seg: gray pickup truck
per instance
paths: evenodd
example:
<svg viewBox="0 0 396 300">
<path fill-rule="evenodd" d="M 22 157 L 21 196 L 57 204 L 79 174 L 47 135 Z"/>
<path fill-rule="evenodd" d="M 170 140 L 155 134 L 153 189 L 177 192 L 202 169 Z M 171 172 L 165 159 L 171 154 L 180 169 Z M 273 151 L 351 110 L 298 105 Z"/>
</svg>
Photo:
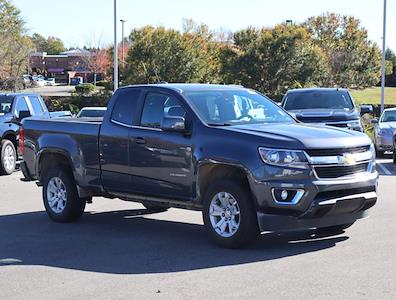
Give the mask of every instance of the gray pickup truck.
<svg viewBox="0 0 396 300">
<path fill-rule="evenodd" d="M 48 215 L 56 222 L 72 222 L 82 215 L 86 205 L 96 196 L 139 202 L 150 210 L 159 211 L 172 207 L 202 211 L 205 226 L 210 237 L 222 247 L 238 247 L 253 241 L 261 232 L 312 229 L 339 231 L 350 226 L 357 220 L 367 216 L 367 210 L 377 202 L 377 173 L 375 167 L 375 149 L 369 138 L 363 133 L 333 127 L 311 126 L 300 123 L 272 101 L 256 91 L 235 86 L 188 84 L 161 84 L 121 87 L 113 96 L 103 119 L 38 120 L 24 119 L 23 126 L 24 161 L 21 166 L 26 178 L 38 181 L 43 187 L 43 202 Z"/>
</svg>

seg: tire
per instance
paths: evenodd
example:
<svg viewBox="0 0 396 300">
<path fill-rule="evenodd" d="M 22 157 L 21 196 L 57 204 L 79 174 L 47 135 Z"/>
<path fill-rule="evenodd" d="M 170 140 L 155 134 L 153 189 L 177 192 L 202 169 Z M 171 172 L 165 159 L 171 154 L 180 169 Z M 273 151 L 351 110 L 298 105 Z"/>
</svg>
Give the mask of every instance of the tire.
<svg viewBox="0 0 396 300">
<path fill-rule="evenodd" d="M 221 247 L 230 248 L 238 248 L 249 245 L 257 239 L 259 235 L 259 231 L 256 212 L 253 205 L 251 194 L 247 187 L 236 180 L 226 179 L 221 179 L 210 185 L 204 197 L 203 210 L 203 218 L 206 230 L 213 241 Z"/>
<path fill-rule="evenodd" d="M 42 195 L 45 208 L 47 213 L 52 220 L 56 222 L 65 223 L 74 221 L 81 217 L 84 211 L 86 203 L 86 198 L 79 198 L 76 185 L 71 173 L 66 168 L 56 167 L 47 171 L 47 173 L 43 175 L 43 195 Z"/>
<path fill-rule="evenodd" d="M 145 208 L 151 212 L 164 212 L 168 210 L 170 208 L 168 207 L 162 206 L 145 203 L 142 203 L 142 204 Z"/>
<path fill-rule="evenodd" d="M 340 225 L 325 227 L 316 229 L 321 233 L 339 233 L 348 228 L 352 226 L 355 222 L 351 222 L 353 223 L 349 223 Z"/>
<path fill-rule="evenodd" d="M 381 158 L 384 157 L 384 151 L 383 151 L 376 149 L 376 156 L 377 158 Z"/>
<path fill-rule="evenodd" d="M 393 153 L 393 163 L 396 164 L 396 150 L 394 150 Z"/>
<path fill-rule="evenodd" d="M 14 144 L 9 140 L 5 139 L 1 141 L 1 145 L 0 152 L 1 150 L 0 173 L 2 175 L 9 175 L 13 173 L 16 167 L 17 155 L 16 150 Z"/>
</svg>

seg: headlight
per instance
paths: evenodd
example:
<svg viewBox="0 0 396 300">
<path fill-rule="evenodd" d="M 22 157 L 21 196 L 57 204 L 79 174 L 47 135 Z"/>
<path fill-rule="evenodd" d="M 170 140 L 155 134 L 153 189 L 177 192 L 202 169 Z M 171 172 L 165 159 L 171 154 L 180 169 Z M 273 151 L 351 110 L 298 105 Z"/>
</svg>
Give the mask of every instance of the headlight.
<svg viewBox="0 0 396 300">
<path fill-rule="evenodd" d="M 351 121 L 347 123 L 348 128 L 362 128 L 362 126 L 360 120 L 355 120 L 357 121 Z"/>
<path fill-rule="evenodd" d="M 299 168 L 306 169 L 309 167 L 307 158 L 304 152 L 300 150 L 291 150 L 275 149 L 265 148 L 259 147 L 259 153 L 262 159 L 266 164 L 284 167 Z"/>
</svg>

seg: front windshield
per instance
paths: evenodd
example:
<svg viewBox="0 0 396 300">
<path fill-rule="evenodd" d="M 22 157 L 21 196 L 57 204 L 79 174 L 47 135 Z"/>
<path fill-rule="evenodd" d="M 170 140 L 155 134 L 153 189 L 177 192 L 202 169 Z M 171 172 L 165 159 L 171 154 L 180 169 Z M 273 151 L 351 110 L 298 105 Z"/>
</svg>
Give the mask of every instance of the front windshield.
<svg viewBox="0 0 396 300">
<path fill-rule="evenodd" d="M 352 101 L 349 95 L 346 91 L 305 91 L 303 92 L 292 92 L 288 93 L 285 99 L 284 104 L 284 108 L 287 110 L 293 110 L 316 109 L 332 109 L 353 110 L 354 108 Z"/>
<path fill-rule="evenodd" d="M 13 97 L 9 96 L 1 96 L 0 94 L 0 115 L 3 115 L 9 113 L 11 110 L 13 99 Z"/>
<path fill-rule="evenodd" d="M 291 123 L 296 122 L 291 117 L 275 104 L 267 98 L 252 90 L 244 90 L 205 91 L 186 92 L 185 96 L 203 120 L 210 125 L 234 125 L 260 123 Z"/>
<path fill-rule="evenodd" d="M 396 120 L 396 110 L 392 111 L 385 111 L 382 117 L 381 122 L 395 122 Z"/>
</svg>

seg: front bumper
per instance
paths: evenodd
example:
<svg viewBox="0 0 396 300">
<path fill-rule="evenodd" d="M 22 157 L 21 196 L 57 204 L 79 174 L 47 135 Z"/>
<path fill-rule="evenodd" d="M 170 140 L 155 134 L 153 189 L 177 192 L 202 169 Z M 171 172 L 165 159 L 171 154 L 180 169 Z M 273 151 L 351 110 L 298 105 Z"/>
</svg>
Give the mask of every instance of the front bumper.
<svg viewBox="0 0 396 300">
<path fill-rule="evenodd" d="M 325 227 L 345 224 L 350 223 L 367 216 L 367 209 L 375 205 L 377 198 L 377 187 L 378 173 L 375 171 L 365 173 L 353 178 L 328 180 L 318 179 L 309 171 L 297 171 L 294 173 L 282 174 L 282 176 L 265 181 L 256 181 L 250 184 L 255 197 L 258 221 L 261 231 L 283 231 Z M 274 189 L 299 190 L 304 190 L 304 194 L 296 204 L 278 203 L 273 197 L 271 191 Z"/>
<path fill-rule="evenodd" d="M 377 150 L 382 151 L 393 151 L 394 147 L 393 142 L 393 135 L 381 136 L 377 135 L 376 138 L 375 143 Z"/>
</svg>

